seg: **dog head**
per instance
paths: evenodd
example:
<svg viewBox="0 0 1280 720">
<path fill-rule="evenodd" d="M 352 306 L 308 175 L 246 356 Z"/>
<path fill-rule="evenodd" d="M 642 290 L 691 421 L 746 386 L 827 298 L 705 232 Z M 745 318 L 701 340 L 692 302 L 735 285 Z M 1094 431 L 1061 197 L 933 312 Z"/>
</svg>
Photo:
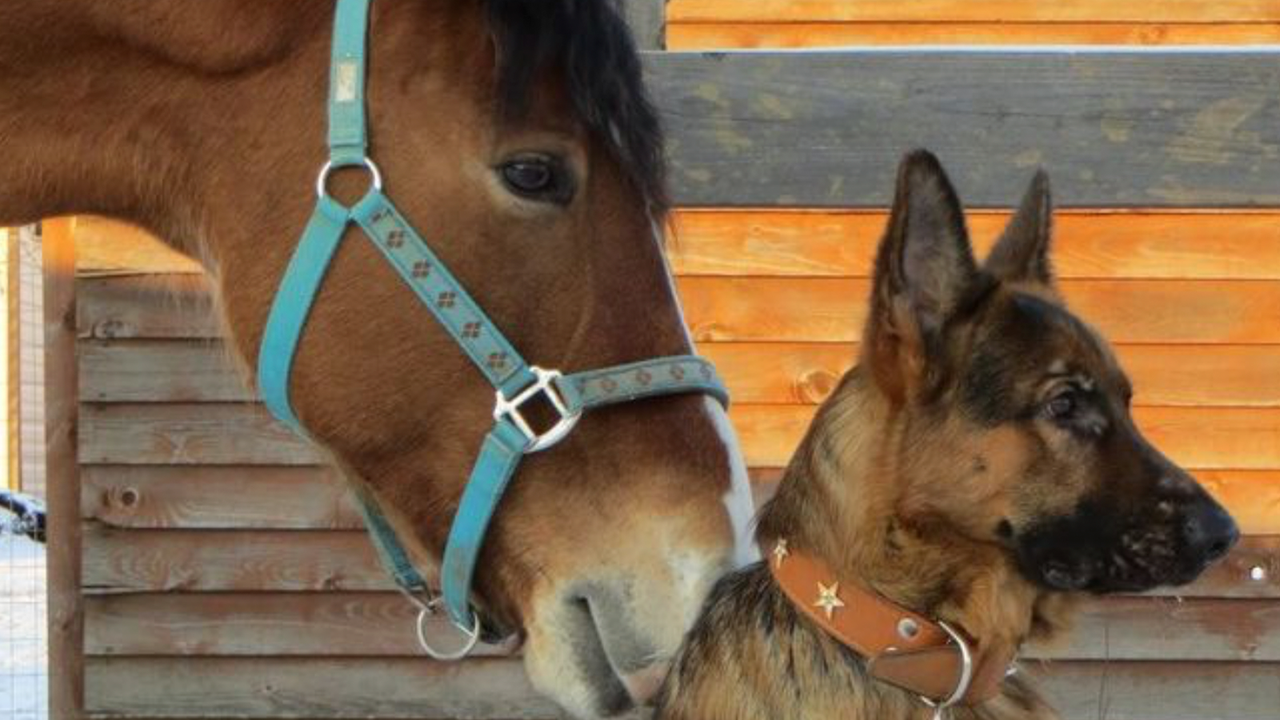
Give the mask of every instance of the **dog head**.
<svg viewBox="0 0 1280 720">
<path fill-rule="evenodd" d="M 1231 548 L 1239 534 L 1231 517 L 1194 479 L 1144 439 L 1131 414 L 1132 385 L 1105 340 L 1067 308 L 1057 290 L 1049 261 L 1051 203 L 1047 177 L 1037 173 L 1012 220 L 982 266 L 974 260 L 960 203 L 937 159 L 925 151 L 908 154 L 900 167 L 891 217 L 878 256 L 861 363 L 898 418 L 891 454 L 900 483 L 899 514 L 923 522 L 942 522 L 970 539 L 1004 546 L 1026 579 L 1052 589 L 1100 592 L 1143 590 L 1157 585 L 1187 583 Z"/>
</svg>

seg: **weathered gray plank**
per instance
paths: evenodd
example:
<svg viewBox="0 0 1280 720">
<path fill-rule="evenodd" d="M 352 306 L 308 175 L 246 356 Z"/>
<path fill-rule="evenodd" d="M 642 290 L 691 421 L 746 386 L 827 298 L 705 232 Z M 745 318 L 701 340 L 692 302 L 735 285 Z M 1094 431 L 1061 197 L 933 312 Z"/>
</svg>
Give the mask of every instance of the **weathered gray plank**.
<svg viewBox="0 0 1280 720">
<path fill-rule="evenodd" d="M 86 604 L 85 647 L 89 655 L 272 656 L 386 656 L 416 657 L 421 655 L 413 630 L 416 611 L 399 593 L 231 593 L 133 594 L 88 597 Z M 1086 602 L 1067 645 L 1052 649 L 1030 647 L 1023 654 L 1025 658 L 1100 660 L 1280 661 L 1280 604 L 1268 599 L 1230 600 L 1113 597 Z M 447 621 L 440 620 L 441 636 L 447 635 Z"/>
<path fill-rule="evenodd" d="M 362 531 L 158 531 L 113 529 L 92 521 L 84 524 L 83 590 L 87 594 L 169 591 L 197 592 L 208 591 L 392 591 L 395 587 L 379 563 L 367 535 Z"/>
<path fill-rule="evenodd" d="M 237 464 L 313 465 L 323 462 L 321 454 L 287 428 L 275 421 L 262 406 L 248 403 L 187 405 L 185 404 L 133 404 L 83 405 L 81 412 L 79 455 L 80 463 L 115 464 L 222 465 Z"/>
<path fill-rule="evenodd" d="M 123 530 L 88 521 L 85 525 L 84 591 L 97 594 L 125 592 L 190 591 L 243 591 L 254 592 L 336 590 L 365 591 L 394 589 L 379 566 L 364 531 L 286 531 Z M 1257 536 L 1244 538 L 1230 555 L 1189 586 L 1152 592 L 1159 596 L 1265 598 L 1280 597 L 1280 536 Z M 1253 579 L 1253 568 L 1262 568 L 1261 579 Z"/>
<path fill-rule="evenodd" d="M 191 466 L 88 465 L 82 467 L 81 518 L 101 521 L 106 525 L 131 528 L 242 529 L 363 529 L 363 522 L 350 496 L 347 482 L 336 470 L 321 466 Z"/>
<path fill-rule="evenodd" d="M 377 659 L 212 658 L 175 660 L 171 658 L 90 658 L 86 664 L 87 706 L 93 717 L 188 718 L 233 717 L 378 718 L 556 718 L 556 709 L 533 691 L 515 659 L 477 659 L 453 665 L 413 659 Z M 1280 667 L 1267 663 L 1059 662 L 1035 669 L 1065 720 L 1264 720 L 1272 717 L 1280 701 Z"/>
<path fill-rule="evenodd" d="M 531 689 L 518 659 L 477 659 L 459 663 L 439 663 L 424 659 L 320 660 L 277 658 L 245 659 L 91 658 L 86 662 L 86 706 L 92 717 L 181 718 L 246 717 L 431 719 L 462 718 L 557 718 L 557 709 Z"/>
<path fill-rule="evenodd" d="M 1256 206 L 1280 203 L 1280 50 L 1096 51 L 1076 49 L 1034 50 L 865 50 L 838 52 L 649 53 L 646 58 L 650 83 L 668 128 L 674 197 L 679 205 L 724 206 L 884 206 L 889 200 L 896 163 L 905 150 L 922 146 L 938 152 L 968 205 L 1011 206 L 1036 165 L 1049 170 L 1060 204 L 1080 206 Z"/>
<path fill-rule="evenodd" d="M 637 47 L 643 50 L 662 50 L 665 46 L 665 12 L 667 0 L 622 0 L 626 18 Z"/>
<path fill-rule="evenodd" d="M 1280 665 L 1263 663 L 1125 662 L 1053 662 L 1039 669 L 1029 662 L 1033 673 L 1044 678 L 1043 685 L 1054 705 L 1065 720 L 1271 720 L 1280 704 Z"/>
<path fill-rule="evenodd" d="M 142 275 L 123 277 L 80 278 L 76 286 L 78 303 L 76 321 L 77 333 L 82 338 L 114 339 L 143 337 L 152 338 L 215 338 L 223 334 L 215 313 L 211 282 L 205 275 L 175 274 L 171 275 Z"/>
<path fill-rule="evenodd" d="M 175 340 L 81 340 L 78 345 L 81 400 L 92 402 L 164 401 L 169 402 L 246 402 L 258 400 L 257 394 L 246 380 L 223 341 L 198 339 L 189 341 Z"/>
</svg>

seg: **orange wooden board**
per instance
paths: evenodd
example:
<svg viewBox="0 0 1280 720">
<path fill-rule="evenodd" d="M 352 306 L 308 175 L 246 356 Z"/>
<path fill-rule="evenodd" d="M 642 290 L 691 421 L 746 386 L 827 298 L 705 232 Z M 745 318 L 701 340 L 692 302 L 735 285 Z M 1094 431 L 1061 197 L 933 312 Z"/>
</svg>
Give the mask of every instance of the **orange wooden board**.
<svg viewBox="0 0 1280 720">
<path fill-rule="evenodd" d="M 905 0 L 730 0 L 670 0 L 667 6 L 668 23 L 745 21 L 762 22 L 851 21 L 1038 22 L 1280 22 L 1280 4 L 1270 0 L 1150 0 L 1073 0 L 1066 2 L 1015 0 Z"/>
<path fill-rule="evenodd" d="M 1110 212 L 1064 211 L 1055 214 L 1053 260 L 1056 272 L 1062 278 L 1109 278 L 1280 279 L 1280 212 L 1160 212 L 1126 211 Z M 886 212 L 849 212 L 801 210 L 683 210 L 676 213 L 668 249 L 676 273 L 686 275 L 817 276 L 868 277 L 887 218 Z M 1009 218 L 1009 212 L 971 211 L 967 220 L 977 256 L 984 257 Z"/>
<path fill-rule="evenodd" d="M 1280 409 L 1196 408 L 1135 408 L 1133 416 L 1150 441 L 1173 459 L 1189 469 L 1226 469 L 1263 470 L 1280 468 Z M 737 404 L 729 412 L 738 431 L 749 466 L 780 467 L 786 464 L 812 418 L 814 407 L 803 405 L 757 405 Z"/>
<path fill-rule="evenodd" d="M 1280 407 L 1280 345 L 1117 345 L 1117 354 L 1135 386 L 1135 404 L 1142 406 L 1189 406 Z M 851 343 L 771 343 L 703 342 L 697 349 L 718 366 L 736 402 L 752 404 L 809 404 L 823 401 L 855 360 L 858 345 Z"/>
<path fill-rule="evenodd" d="M 1230 45 L 1275 43 L 1280 40 L 1280 24 L 1117 23 L 1113 24 L 1069 23 L 927 22 L 755 22 L 736 21 L 709 23 L 676 22 L 666 27 L 667 50 L 676 51 L 743 49 L 839 47 L 857 46 L 946 44 L 999 45 Z"/>
<path fill-rule="evenodd" d="M 1113 342 L 1157 344 L 1182 343 L 1280 343 L 1280 281 L 1077 280 L 1064 280 L 1059 284 L 1069 303 L 1082 318 L 1098 327 Z M 855 341 L 865 321 L 865 302 L 870 290 L 868 280 L 817 278 L 724 278 L 684 277 L 677 282 L 693 336 L 700 341 Z"/>
</svg>

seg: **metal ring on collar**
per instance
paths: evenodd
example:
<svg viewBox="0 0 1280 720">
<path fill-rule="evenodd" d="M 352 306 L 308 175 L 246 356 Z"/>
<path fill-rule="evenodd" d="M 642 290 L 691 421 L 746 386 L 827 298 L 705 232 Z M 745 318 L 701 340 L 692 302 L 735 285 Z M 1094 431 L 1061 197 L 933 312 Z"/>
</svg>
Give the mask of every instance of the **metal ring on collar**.
<svg viewBox="0 0 1280 720">
<path fill-rule="evenodd" d="M 332 160 L 326 161 L 320 170 L 316 182 L 316 191 L 318 199 L 328 196 L 327 183 L 329 176 L 334 170 L 349 167 L 364 167 L 370 174 L 373 189 L 382 191 L 382 178 L 379 168 L 369 157 L 365 156 L 357 163 L 344 163 L 336 166 Z"/>
<path fill-rule="evenodd" d="M 449 623 L 457 628 L 466 637 L 466 641 L 457 649 L 450 651 L 441 651 L 434 647 L 427 639 L 426 627 L 429 619 L 437 614 L 434 608 L 427 606 L 420 608 L 416 624 L 417 636 L 420 646 L 429 656 L 438 661 L 454 661 L 463 659 L 469 655 L 478 643 L 481 629 L 481 623 L 478 613 L 472 613 L 473 625 L 470 631 L 452 622 Z"/>
<path fill-rule="evenodd" d="M 974 669 L 972 654 L 968 644 L 962 635 L 945 622 L 939 620 L 938 625 L 945 631 L 960 650 L 962 662 L 961 673 L 956 685 L 950 696 L 943 700 L 936 701 L 924 696 L 920 696 L 921 701 L 926 705 L 935 709 L 934 718 L 941 717 L 942 711 L 959 703 L 967 693 L 971 684 Z"/>
</svg>

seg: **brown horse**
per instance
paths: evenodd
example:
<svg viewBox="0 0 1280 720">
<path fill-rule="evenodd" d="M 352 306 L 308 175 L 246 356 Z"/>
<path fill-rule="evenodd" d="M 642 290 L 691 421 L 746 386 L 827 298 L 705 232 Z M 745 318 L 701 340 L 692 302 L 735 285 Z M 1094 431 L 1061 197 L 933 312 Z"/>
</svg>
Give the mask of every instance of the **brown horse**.
<svg viewBox="0 0 1280 720">
<path fill-rule="evenodd" d="M 665 206 L 659 125 L 643 90 L 637 54 L 615 9 L 595 0 L 378 0 L 371 15 L 368 93 L 373 155 L 381 166 L 388 192 L 525 358 L 566 372 L 691 351 L 657 234 Z M 313 204 L 313 184 L 324 155 L 326 89 L 333 2 L 171 1 L 12 0 L 0 7 L 0 144 L 6 160 L 0 186 L 0 223 L 15 224 L 66 213 L 95 213 L 134 222 L 202 260 L 221 288 L 221 305 L 238 356 L 254 359 L 277 283 Z M 577 716 L 610 715 L 651 696 L 712 582 L 741 559 L 741 530 L 750 507 L 742 466 L 722 409 L 704 397 L 685 395 L 592 412 L 563 445 L 525 461 L 488 535 L 475 588 L 489 629 L 519 634 L 532 683 Z M 492 419 L 493 391 L 367 240 L 350 230 L 315 304 L 294 365 L 291 397 L 304 426 L 350 476 L 373 492 L 420 567 L 435 567 L 470 464 Z M 358 172 L 333 181 L 334 194 L 349 195 L 365 185 Z"/>
</svg>

